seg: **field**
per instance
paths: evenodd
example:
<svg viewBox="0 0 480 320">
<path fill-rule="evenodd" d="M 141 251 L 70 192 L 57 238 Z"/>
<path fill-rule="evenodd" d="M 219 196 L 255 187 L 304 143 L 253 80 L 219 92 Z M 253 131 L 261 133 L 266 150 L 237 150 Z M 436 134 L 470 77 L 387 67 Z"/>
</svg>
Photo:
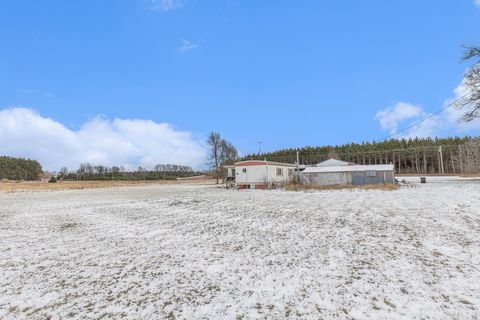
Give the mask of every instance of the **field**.
<svg viewBox="0 0 480 320">
<path fill-rule="evenodd" d="M 393 191 L 369 190 L 337 190 L 302 192 L 286 191 L 224 190 L 211 185 L 172 184 L 99 189 L 8 192 L 0 192 L 0 319 L 94 319 L 102 317 L 110 319 L 255 319 L 259 318 L 276 319 L 476 319 L 480 316 L 480 181 L 450 178 L 429 178 L 428 184 L 403 187 Z"/>
<path fill-rule="evenodd" d="M 176 180 L 157 180 L 147 181 L 143 180 L 133 181 L 132 180 L 128 181 L 109 180 L 101 181 L 66 181 L 55 183 L 49 183 L 46 181 L 0 181 L 0 192 L 36 191 L 51 190 L 74 190 L 89 189 L 121 187 L 167 184 L 180 184 L 184 183 L 191 184 L 212 184 L 216 182 L 203 176 L 198 176 L 200 177 L 184 178 Z"/>
</svg>

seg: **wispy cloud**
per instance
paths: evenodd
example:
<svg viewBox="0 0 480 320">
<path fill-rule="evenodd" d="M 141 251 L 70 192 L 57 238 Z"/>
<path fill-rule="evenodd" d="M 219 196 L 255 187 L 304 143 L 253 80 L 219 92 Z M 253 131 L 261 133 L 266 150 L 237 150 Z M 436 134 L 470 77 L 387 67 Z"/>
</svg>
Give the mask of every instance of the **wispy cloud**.
<svg viewBox="0 0 480 320">
<path fill-rule="evenodd" d="M 32 95 L 41 95 L 48 98 L 56 98 L 56 95 L 52 93 L 48 92 L 37 91 L 32 89 L 22 89 L 17 92 L 21 94 Z"/>
<path fill-rule="evenodd" d="M 187 0 L 151 0 L 150 3 L 150 9 L 155 11 L 166 12 L 164 11 L 169 11 L 181 8 L 185 5 L 186 1 Z"/>
<path fill-rule="evenodd" d="M 480 0 L 474 0 L 474 5 L 478 6 L 479 8 L 480 6 Z"/>
<path fill-rule="evenodd" d="M 206 157 L 206 153 L 203 143 L 193 139 L 191 133 L 176 130 L 168 123 L 159 123 L 149 120 L 127 119 L 119 119 L 109 120 L 103 117 L 97 117 L 85 123 L 77 130 L 71 130 L 59 122 L 43 116 L 28 108 L 8 108 L 0 111 L 0 149 L 3 155 L 32 158 L 41 162 L 46 170 L 57 170 L 64 166 L 74 170 L 82 162 L 112 166 L 119 165 L 132 169 L 139 166 L 150 168 L 159 163 L 173 163 L 192 166 L 197 168 L 202 167 Z"/>
<path fill-rule="evenodd" d="M 421 106 L 403 102 L 398 103 L 394 106 L 378 111 L 375 117 L 379 122 L 381 129 L 388 130 L 393 137 L 400 138 L 427 137 L 443 136 L 447 133 L 462 134 L 474 133 L 480 131 L 480 118 L 469 122 L 462 121 L 461 119 L 465 112 L 464 108 L 451 104 L 463 97 L 468 91 L 465 87 L 463 81 L 454 91 L 454 97 L 445 101 L 443 105 L 445 109 L 443 112 L 434 115 L 425 111 Z M 397 134 L 400 126 L 405 128 L 412 127 Z"/>
<path fill-rule="evenodd" d="M 191 43 L 189 40 L 182 39 L 182 46 L 181 46 L 178 48 L 177 49 L 179 52 L 183 54 L 188 52 L 196 48 L 198 48 L 198 45 L 196 44 Z"/>
<path fill-rule="evenodd" d="M 47 97 L 52 98 L 56 98 L 56 95 L 52 93 L 48 92 L 43 92 L 42 94 Z"/>
</svg>

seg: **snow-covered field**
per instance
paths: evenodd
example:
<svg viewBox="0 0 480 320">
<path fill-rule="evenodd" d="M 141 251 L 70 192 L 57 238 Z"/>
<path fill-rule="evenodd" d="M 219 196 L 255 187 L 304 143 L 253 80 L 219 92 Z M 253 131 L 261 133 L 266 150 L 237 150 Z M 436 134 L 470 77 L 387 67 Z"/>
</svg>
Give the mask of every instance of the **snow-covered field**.
<svg viewBox="0 0 480 320">
<path fill-rule="evenodd" d="M 157 319 L 166 318 L 197 319 L 297 319 L 476 319 L 480 317 L 480 181 L 429 178 L 428 184 L 402 188 L 398 191 L 354 190 L 313 192 L 243 191 L 224 190 L 208 186 L 174 185 L 67 191 L 0 193 L 0 319 L 94 319 L 101 318 Z"/>
</svg>

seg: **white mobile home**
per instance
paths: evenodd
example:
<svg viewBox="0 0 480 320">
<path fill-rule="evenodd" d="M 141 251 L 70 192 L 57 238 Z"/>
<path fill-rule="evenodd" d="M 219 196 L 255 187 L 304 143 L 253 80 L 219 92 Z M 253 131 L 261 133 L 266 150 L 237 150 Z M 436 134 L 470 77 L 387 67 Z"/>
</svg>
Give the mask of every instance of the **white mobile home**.
<svg viewBox="0 0 480 320">
<path fill-rule="evenodd" d="M 289 164 L 277 162 L 254 160 L 236 162 L 234 165 L 229 166 L 225 166 L 228 170 L 228 176 L 229 180 L 233 180 L 237 185 L 241 189 L 249 188 L 254 189 L 264 189 L 293 180 L 296 166 L 293 164 Z"/>
</svg>

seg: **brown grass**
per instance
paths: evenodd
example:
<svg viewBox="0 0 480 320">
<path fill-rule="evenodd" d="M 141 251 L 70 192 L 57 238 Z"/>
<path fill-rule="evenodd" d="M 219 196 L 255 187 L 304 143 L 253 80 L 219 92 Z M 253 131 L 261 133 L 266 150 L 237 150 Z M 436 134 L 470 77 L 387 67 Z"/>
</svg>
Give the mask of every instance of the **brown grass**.
<svg viewBox="0 0 480 320">
<path fill-rule="evenodd" d="M 180 184 L 211 184 L 216 182 L 210 179 L 193 179 L 191 180 L 169 180 L 147 181 L 67 181 L 55 183 L 50 183 L 43 181 L 4 181 L 0 182 L 0 192 L 34 191 L 68 190 L 92 189 L 101 188 L 112 188 L 136 186 L 155 185 Z"/>
<path fill-rule="evenodd" d="M 336 185 L 320 186 L 316 185 L 296 184 L 286 184 L 284 187 L 285 190 L 292 191 L 298 191 L 321 190 L 337 190 L 352 189 L 375 190 L 392 191 L 396 190 L 400 188 L 400 186 L 395 184 L 375 184 L 359 186 L 349 185 Z"/>
</svg>

